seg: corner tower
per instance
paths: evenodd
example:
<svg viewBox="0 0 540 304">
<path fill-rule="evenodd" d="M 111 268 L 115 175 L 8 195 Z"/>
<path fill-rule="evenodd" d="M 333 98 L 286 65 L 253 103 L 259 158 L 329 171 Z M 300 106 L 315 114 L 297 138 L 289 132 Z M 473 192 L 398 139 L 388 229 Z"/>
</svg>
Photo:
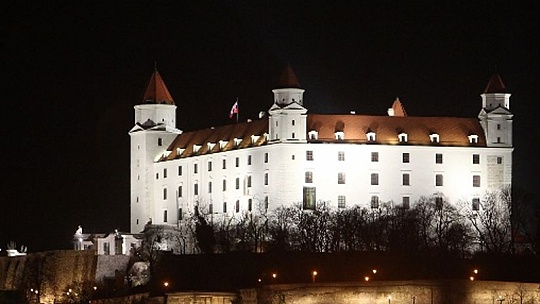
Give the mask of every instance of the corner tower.
<svg viewBox="0 0 540 304">
<path fill-rule="evenodd" d="M 129 132 L 131 140 L 131 209 L 130 224 L 132 233 L 138 233 L 142 231 L 146 223 L 158 218 L 160 211 L 155 200 L 157 196 L 154 187 L 155 180 L 164 172 L 154 172 L 154 162 L 165 152 L 167 148 L 177 135 L 181 134 L 180 130 L 176 129 L 176 105 L 157 69 L 152 74 L 141 103 L 134 106 L 135 114 L 135 125 Z"/>
<path fill-rule="evenodd" d="M 274 93 L 274 103 L 269 110 L 269 121 L 270 143 L 281 142 L 306 142 L 306 117 L 307 109 L 303 107 L 303 94 L 305 90 L 301 88 L 300 84 L 294 72 L 288 63 L 279 80 L 276 88 L 271 91 Z"/>
<path fill-rule="evenodd" d="M 513 147 L 512 132 L 513 127 L 512 124 L 513 115 L 510 111 L 510 94 L 506 92 L 506 88 L 499 74 L 494 74 L 491 77 L 485 89 L 483 94 L 481 94 L 482 102 L 482 108 L 478 116 L 486 137 L 486 143 L 488 147 Z"/>
</svg>

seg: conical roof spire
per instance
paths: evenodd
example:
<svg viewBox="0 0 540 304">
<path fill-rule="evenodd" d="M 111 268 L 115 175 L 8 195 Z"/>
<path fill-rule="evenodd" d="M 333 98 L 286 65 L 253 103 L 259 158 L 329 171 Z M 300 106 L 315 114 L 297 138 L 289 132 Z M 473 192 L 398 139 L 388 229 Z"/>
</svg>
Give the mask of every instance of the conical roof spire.
<svg viewBox="0 0 540 304">
<path fill-rule="evenodd" d="M 506 88 L 499 74 L 493 74 L 490 79 L 484 91 L 485 95 L 487 93 L 506 93 Z"/>
<path fill-rule="evenodd" d="M 396 97 L 396 98 L 392 105 L 392 108 L 394 112 L 394 116 L 398 116 L 403 117 L 407 116 L 407 114 L 404 107 L 399 98 L 400 97 Z"/>
<path fill-rule="evenodd" d="M 154 72 L 151 77 L 146 89 L 142 102 L 142 103 L 147 104 L 164 104 L 175 105 L 174 101 L 156 67 Z"/>
<path fill-rule="evenodd" d="M 301 88 L 301 86 L 292 68 L 288 62 L 287 65 L 280 77 L 277 84 L 277 88 Z"/>
</svg>

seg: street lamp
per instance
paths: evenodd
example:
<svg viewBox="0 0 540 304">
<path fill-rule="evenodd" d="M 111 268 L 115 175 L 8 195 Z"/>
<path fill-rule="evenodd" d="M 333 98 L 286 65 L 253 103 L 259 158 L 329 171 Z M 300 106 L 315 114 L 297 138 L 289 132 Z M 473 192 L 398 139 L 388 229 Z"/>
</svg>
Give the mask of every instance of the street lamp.
<svg viewBox="0 0 540 304">
<path fill-rule="evenodd" d="M 318 272 L 314 270 L 313 272 L 312 270 L 312 282 L 315 283 L 315 280 L 318 273 L 316 273 Z"/>
<path fill-rule="evenodd" d="M 365 276 L 364 279 L 367 283 L 370 279 L 369 276 Z"/>
<path fill-rule="evenodd" d="M 373 269 L 372 271 L 374 275 L 375 274 L 377 273 L 377 269 Z"/>
<path fill-rule="evenodd" d="M 277 278 L 277 273 L 272 273 L 272 278 L 275 279 Z"/>
<path fill-rule="evenodd" d="M 169 286 L 169 282 L 167 281 L 166 280 L 163 284 L 163 286 L 167 288 Z"/>
</svg>

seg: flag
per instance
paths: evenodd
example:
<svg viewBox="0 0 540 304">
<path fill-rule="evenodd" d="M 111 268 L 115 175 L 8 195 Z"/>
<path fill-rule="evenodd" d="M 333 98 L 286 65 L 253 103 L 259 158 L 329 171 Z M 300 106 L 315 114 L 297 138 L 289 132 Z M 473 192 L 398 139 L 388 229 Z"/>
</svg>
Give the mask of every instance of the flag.
<svg viewBox="0 0 540 304">
<path fill-rule="evenodd" d="M 230 111 L 229 118 L 232 118 L 234 114 L 238 114 L 239 113 L 238 100 L 233 104 L 233 105 Z"/>
</svg>

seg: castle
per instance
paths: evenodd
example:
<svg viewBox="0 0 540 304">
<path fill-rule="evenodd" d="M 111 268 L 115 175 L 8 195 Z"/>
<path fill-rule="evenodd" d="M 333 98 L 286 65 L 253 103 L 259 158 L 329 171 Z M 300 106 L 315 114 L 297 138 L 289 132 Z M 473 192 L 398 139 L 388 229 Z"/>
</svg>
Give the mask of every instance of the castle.
<svg viewBox="0 0 540 304">
<path fill-rule="evenodd" d="M 357 205 L 367 208 L 380 208 L 383 202 L 409 209 L 420 196 L 436 194 L 437 202 L 444 200 L 454 204 L 459 200 L 470 202 L 472 210 L 480 208 L 480 197 L 487 191 L 510 186 L 512 175 L 512 114 L 510 110 L 510 97 L 499 75 L 493 75 L 481 96 L 480 111 L 477 118 L 437 117 L 409 116 L 400 100 L 396 98 L 386 116 L 364 115 L 353 113 L 336 115 L 308 113 L 308 103 L 304 104 L 303 95 L 304 91 L 291 67 L 287 66 L 273 92 L 274 100 L 267 112 L 256 120 L 187 132 L 183 132 L 176 127 L 176 105 L 157 69 L 152 75 L 142 101 L 135 106 L 135 125 L 129 132 L 131 139 L 131 233 L 142 232 L 147 224 L 175 227 L 184 219 L 198 211 L 217 218 L 250 212 L 259 214 L 274 210 L 280 206 L 301 203 L 304 210 L 313 210 L 318 202 L 324 202 L 329 208 L 346 208 Z"/>
</svg>

